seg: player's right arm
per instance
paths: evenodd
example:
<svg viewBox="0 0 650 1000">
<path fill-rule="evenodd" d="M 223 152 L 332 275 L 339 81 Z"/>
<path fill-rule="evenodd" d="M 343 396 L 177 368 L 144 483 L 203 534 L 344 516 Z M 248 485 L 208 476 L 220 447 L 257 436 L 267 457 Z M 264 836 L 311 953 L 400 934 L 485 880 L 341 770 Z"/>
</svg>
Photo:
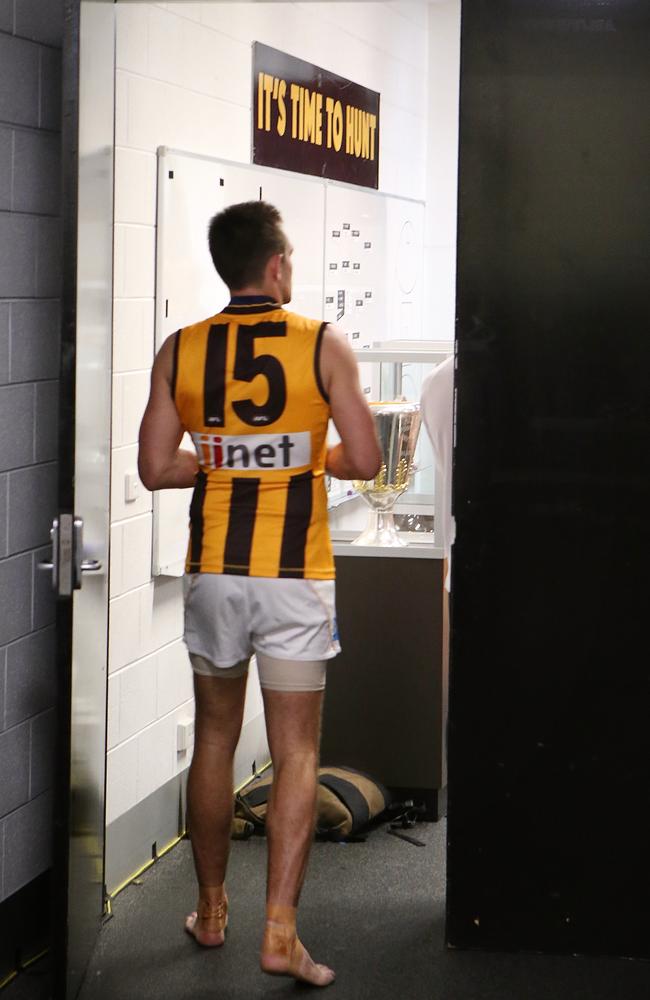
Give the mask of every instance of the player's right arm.
<svg viewBox="0 0 650 1000">
<path fill-rule="evenodd" d="M 138 467 L 140 478 L 145 487 L 150 490 L 170 488 L 187 488 L 195 485 L 199 462 L 195 453 L 179 448 L 185 432 L 172 396 L 173 353 L 177 334 L 165 341 L 157 355 L 152 369 L 150 395 L 140 428 L 139 439 Z"/>
<path fill-rule="evenodd" d="M 343 332 L 332 324 L 328 324 L 324 332 L 320 355 L 320 374 L 323 387 L 329 398 L 332 419 L 342 442 L 327 450 L 326 471 L 337 478 L 345 480 L 354 479 L 373 479 L 381 464 L 381 455 L 373 419 L 360 386 L 357 363 Z"/>
</svg>

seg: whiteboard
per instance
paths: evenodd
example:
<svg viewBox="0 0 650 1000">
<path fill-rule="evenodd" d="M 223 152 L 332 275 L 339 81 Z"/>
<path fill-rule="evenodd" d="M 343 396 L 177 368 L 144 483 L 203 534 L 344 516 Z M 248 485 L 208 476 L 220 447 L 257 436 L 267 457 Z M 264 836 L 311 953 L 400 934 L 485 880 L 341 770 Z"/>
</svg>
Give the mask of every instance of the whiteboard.
<svg viewBox="0 0 650 1000">
<path fill-rule="evenodd" d="M 209 252 L 207 236 L 210 219 L 230 204 L 263 198 L 276 206 L 282 215 L 285 230 L 294 246 L 292 309 L 315 318 L 322 316 L 323 229 L 325 190 L 320 179 L 174 151 L 163 147 L 158 152 L 158 176 L 156 270 L 156 349 L 160 347 L 168 335 L 185 326 L 213 315 L 226 305 L 229 299 L 228 290 L 215 271 Z"/>
<path fill-rule="evenodd" d="M 402 336 L 413 339 L 421 336 L 421 318 L 424 203 L 395 197 L 332 181 L 254 165 L 240 164 L 162 147 L 158 151 L 155 334 L 156 350 L 176 330 L 217 313 L 228 302 L 229 292 L 214 269 L 208 248 L 207 231 L 211 217 L 230 204 L 262 198 L 278 207 L 285 230 L 294 248 L 292 309 L 310 317 L 340 324 L 355 349 Z M 153 575 L 182 576 L 186 554 L 191 490 L 164 490 L 153 493 Z M 368 399 L 373 394 L 372 365 L 360 365 L 361 382 Z M 182 447 L 194 448 L 186 434 Z"/>
</svg>

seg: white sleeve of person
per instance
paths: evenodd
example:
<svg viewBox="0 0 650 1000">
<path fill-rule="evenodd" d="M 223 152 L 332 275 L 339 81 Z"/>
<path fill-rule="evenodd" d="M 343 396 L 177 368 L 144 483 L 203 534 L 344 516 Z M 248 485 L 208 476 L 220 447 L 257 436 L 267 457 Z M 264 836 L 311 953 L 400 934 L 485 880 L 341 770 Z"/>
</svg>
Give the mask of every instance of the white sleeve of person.
<svg viewBox="0 0 650 1000">
<path fill-rule="evenodd" d="M 436 530 L 447 560 L 448 570 L 445 585 L 446 589 L 450 590 L 451 572 L 451 547 L 455 538 L 455 522 L 451 510 L 452 453 L 453 445 L 453 397 L 454 359 L 452 355 L 435 368 L 423 381 L 421 396 L 421 411 L 422 419 L 432 444 L 436 466 L 436 474 L 441 477 L 441 491 L 442 501 L 441 510 L 435 512 Z"/>
</svg>

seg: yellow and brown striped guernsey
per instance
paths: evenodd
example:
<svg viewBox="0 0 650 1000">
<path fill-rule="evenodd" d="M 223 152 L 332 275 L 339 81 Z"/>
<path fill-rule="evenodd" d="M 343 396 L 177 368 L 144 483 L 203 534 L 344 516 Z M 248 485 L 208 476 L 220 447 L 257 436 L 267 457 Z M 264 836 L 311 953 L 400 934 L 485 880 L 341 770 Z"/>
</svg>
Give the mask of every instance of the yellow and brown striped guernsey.
<svg viewBox="0 0 650 1000">
<path fill-rule="evenodd" d="M 190 538 L 185 571 L 271 577 L 325 579 L 334 578 L 334 566 L 329 535 L 324 477 L 329 404 L 319 376 L 319 354 L 324 324 L 302 317 L 260 297 L 235 298 L 222 313 L 176 333 L 172 387 L 181 421 L 193 439 L 201 465 L 190 509 Z"/>
</svg>

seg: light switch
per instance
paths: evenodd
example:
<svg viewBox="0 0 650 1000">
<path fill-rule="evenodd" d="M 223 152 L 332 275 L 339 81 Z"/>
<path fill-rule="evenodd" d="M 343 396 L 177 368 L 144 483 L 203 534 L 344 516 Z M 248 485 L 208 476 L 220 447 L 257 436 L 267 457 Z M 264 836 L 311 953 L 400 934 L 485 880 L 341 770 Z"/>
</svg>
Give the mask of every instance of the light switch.
<svg viewBox="0 0 650 1000">
<path fill-rule="evenodd" d="M 125 503 L 133 502 L 140 498 L 142 491 L 142 485 L 137 473 L 135 472 L 127 472 L 125 475 Z"/>
</svg>

